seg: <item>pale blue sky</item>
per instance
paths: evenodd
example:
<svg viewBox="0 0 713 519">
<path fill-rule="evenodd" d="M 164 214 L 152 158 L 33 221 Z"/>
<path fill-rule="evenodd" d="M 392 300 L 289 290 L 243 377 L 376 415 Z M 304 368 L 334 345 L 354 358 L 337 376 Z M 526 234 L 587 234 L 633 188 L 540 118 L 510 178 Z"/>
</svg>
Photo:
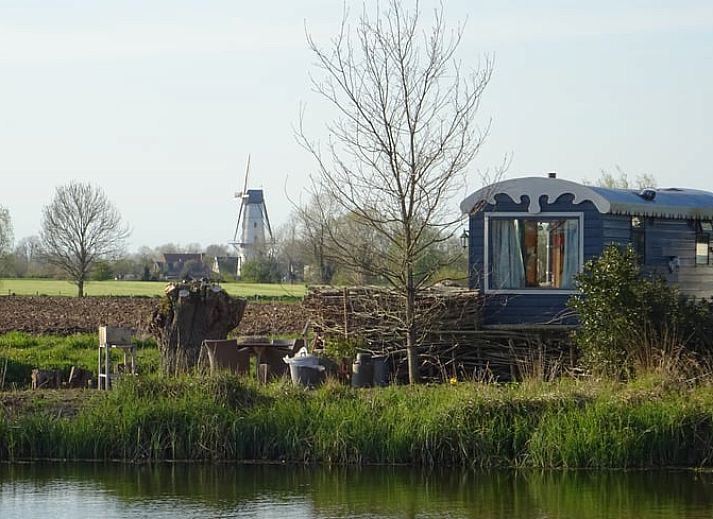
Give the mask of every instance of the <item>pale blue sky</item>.
<svg viewBox="0 0 713 519">
<path fill-rule="evenodd" d="M 293 138 L 292 129 L 304 102 L 310 135 L 323 139 L 328 110 L 310 90 L 308 75 L 312 59 L 305 45 L 304 21 L 320 42 L 337 32 L 343 6 L 341 1 L 81 0 L 0 0 L 0 203 L 10 210 L 17 238 L 38 233 L 42 206 L 50 200 L 54 187 L 72 179 L 89 180 L 101 185 L 132 227 L 131 248 L 173 242 L 222 243 L 232 239 L 237 209 L 231 195 L 240 188 L 248 152 L 252 154 L 252 187 L 263 187 L 274 226 L 286 222 L 290 209 L 284 186 L 298 197 L 314 164 Z M 508 177 L 557 171 L 560 177 L 580 181 L 619 166 L 632 176 L 654 174 L 660 185 L 713 189 L 713 1 L 628 1 L 567 2 L 444 0 L 445 15 L 451 23 L 469 17 L 459 56 L 465 66 L 475 66 L 484 53 L 495 55 L 495 72 L 481 108 L 480 123 L 493 119 L 491 134 L 469 173 L 471 191 L 480 187 L 479 171 L 498 165 L 505 154 L 513 154 Z M 361 2 L 347 2 L 358 10 Z"/>
</svg>

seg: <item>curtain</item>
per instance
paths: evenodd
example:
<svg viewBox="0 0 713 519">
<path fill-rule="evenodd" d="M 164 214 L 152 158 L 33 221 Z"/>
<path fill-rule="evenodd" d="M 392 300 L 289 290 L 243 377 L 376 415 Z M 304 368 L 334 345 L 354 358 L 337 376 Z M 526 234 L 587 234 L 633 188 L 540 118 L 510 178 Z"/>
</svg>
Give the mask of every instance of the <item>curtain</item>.
<svg viewBox="0 0 713 519">
<path fill-rule="evenodd" d="M 520 288 L 525 286 L 525 272 L 523 259 L 519 224 L 518 220 L 503 218 L 492 218 L 491 223 L 493 251 L 492 257 L 493 259 L 492 272 L 493 288 L 502 289 Z"/>
<path fill-rule="evenodd" d="M 562 278 L 562 288 L 570 289 L 574 288 L 574 276 L 578 271 L 580 262 L 579 257 L 580 252 L 579 247 L 579 220 L 567 219 L 564 223 L 564 264 Z"/>
</svg>

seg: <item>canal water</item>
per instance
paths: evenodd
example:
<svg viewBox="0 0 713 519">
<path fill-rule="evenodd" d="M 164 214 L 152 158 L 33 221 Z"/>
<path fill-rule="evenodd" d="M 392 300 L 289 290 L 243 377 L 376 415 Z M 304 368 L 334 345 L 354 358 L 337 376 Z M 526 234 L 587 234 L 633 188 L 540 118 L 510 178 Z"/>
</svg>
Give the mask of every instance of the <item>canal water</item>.
<svg viewBox="0 0 713 519">
<path fill-rule="evenodd" d="M 565 471 L 559 472 L 517 471 L 464 472 L 459 470 L 433 471 L 391 467 L 339 468 L 251 465 L 87 465 L 73 464 L 26 464 L 0 465 L 0 519 L 95 517 L 99 518 L 140 517 L 179 519 L 184 517 L 307 518 L 497 518 L 520 519 L 569 518 L 584 519 L 713 518 L 713 474 L 684 471 Z"/>
</svg>

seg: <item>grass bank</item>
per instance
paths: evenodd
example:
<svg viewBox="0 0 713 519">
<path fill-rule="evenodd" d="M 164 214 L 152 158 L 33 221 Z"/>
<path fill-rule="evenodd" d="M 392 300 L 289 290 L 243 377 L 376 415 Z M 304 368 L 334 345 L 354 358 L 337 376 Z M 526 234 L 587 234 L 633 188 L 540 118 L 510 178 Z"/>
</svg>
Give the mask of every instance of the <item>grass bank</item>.
<svg viewBox="0 0 713 519">
<path fill-rule="evenodd" d="M 618 468 L 680 466 L 707 467 L 713 465 L 713 386 L 681 386 L 654 379 L 625 384 L 568 381 L 503 385 L 471 383 L 417 387 L 395 386 L 381 389 L 357 390 L 331 383 L 315 391 L 300 390 L 283 381 L 264 386 L 225 375 L 211 378 L 190 377 L 175 379 L 148 377 L 125 381 L 114 392 L 5 392 L 0 409 L 0 460 L 45 459 L 87 459 L 136 461 L 159 460 L 253 460 L 310 463 L 366 464 L 373 463 L 483 467 L 614 467 Z M 71 405 L 56 402 L 71 397 Z"/>
<path fill-rule="evenodd" d="M 46 335 L 37 336 L 22 332 L 0 333 L 0 383 L 4 384 L 4 388 L 26 388 L 30 383 L 32 369 L 60 369 L 62 380 L 67 380 L 72 366 L 86 369 L 96 374 L 98 359 L 98 335 L 94 333 L 76 334 L 68 336 Z M 159 353 L 154 339 L 137 340 L 137 364 L 141 373 L 145 374 L 157 372 L 159 363 Z M 124 362 L 119 351 L 112 351 L 114 362 Z"/>
<path fill-rule="evenodd" d="M 107 281 L 91 281 L 85 285 L 85 290 L 88 296 L 163 296 L 167 281 L 121 281 L 109 280 Z M 29 295 L 52 295 L 75 296 L 77 291 L 76 286 L 67 281 L 62 280 L 46 279 L 3 278 L 0 282 L 0 293 L 4 294 Z M 231 295 L 250 298 L 255 297 L 290 299 L 297 299 L 303 297 L 307 288 L 303 285 L 262 284 L 252 283 L 233 282 L 220 285 Z"/>
</svg>

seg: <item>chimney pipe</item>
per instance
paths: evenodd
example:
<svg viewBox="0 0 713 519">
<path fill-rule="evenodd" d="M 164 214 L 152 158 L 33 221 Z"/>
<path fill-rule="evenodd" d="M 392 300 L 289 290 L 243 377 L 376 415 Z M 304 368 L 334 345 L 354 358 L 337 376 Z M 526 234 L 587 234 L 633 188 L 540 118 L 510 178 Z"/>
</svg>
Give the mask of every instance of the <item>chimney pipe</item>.
<svg viewBox="0 0 713 519">
<path fill-rule="evenodd" d="M 548 178 L 552 179 L 556 179 L 557 177 L 557 173 L 555 172 L 549 172 L 548 174 Z"/>
</svg>

